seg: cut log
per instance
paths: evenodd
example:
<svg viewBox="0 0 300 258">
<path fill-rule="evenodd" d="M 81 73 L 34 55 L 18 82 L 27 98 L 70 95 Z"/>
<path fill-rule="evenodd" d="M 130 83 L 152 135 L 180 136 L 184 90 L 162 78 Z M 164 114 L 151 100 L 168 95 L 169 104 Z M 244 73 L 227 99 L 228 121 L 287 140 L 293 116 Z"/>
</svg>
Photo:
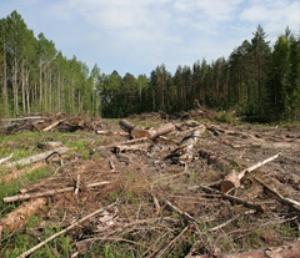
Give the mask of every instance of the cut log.
<svg viewBox="0 0 300 258">
<path fill-rule="evenodd" d="M 58 126 L 61 122 L 65 121 L 67 119 L 61 119 L 57 121 L 56 121 L 48 126 L 41 131 L 46 132 L 47 132 L 53 129 Z"/>
<path fill-rule="evenodd" d="M 1 158 L 0 161 L 0 165 L 8 161 L 13 157 L 13 153 L 8 156 L 4 158 Z"/>
<path fill-rule="evenodd" d="M 40 162 L 46 160 L 47 158 L 48 157 L 54 153 L 58 153 L 61 154 L 65 153 L 70 149 L 66 147 L 60 147 L 58 148 L 38 154 L 13 162 L 9 163 L 5 165 L 6 167 L 11 168 L 19 166 L 26 166 L 31 164 L 34 163 Z"/>
<path fill-rule="evenodd" d="M 5 203 L 9 203 L 13 202 L 22 201 L 43 197 L 51 196 L 62 193 L 71 192 L 75 191 L 76 187 L 66 187 L 66 188 L 51 190 L 43 192 L 32 193 L 18 194 L 20 195 L 11 196 L 3 198 L 3 200 Z M 111 183 L 107 181 L 103 181 L 105 182 L 100 182 L 88 184 L 86 187 L 87 188 L 92 188 L 101 186 L 106 185 Z"/>
<path fill-rule="evenodd" d="M 211 256 L 207 255 L 189 256 L 192 258 L 299 258 L 300 256 L 300 241 L 296 241 L 296 242 L 282 246 L 278 247 L 268 248 L 261 249 L 248 252 L 233 254 L 227 254 L 215 255 Z"/>
<path fill-rule="evenodd" d="M 29 256 L 37 250 L 44 246 L 45 245 L 49 242 L 62 235 L 68 232 L 77 226 L 78 226 L 83 222 L 91 218 L 114 206 L 116 204 L 112 204 L 104 208 L 101 208 L 91 213 L 77 221 L 71 224 L 66 228 L 54 234 L 48 238 L 41 242 L 37 245 L 27 251 L 23 253 L 19 256 L 16 258 L 25 258 Z"/>
<path fill-rule="evenodd" d="M 239 173 L 235 171 L 233 171 L 225 177 L 222 183 L 221 184 L 221 191 L 225 193 L 235 188 L 239 188 L 241 183 L 240 183 L 242 178 L 248 173 L 252 172 L 258 168 L 259 168 L 272 161 L 276 159 L 280 156 L 280 153 L 277 154 L 263 161 L 259 162 L 252 166 L 243 170 Z"/>
<path fill-rule="evenodd" d="M 95 132 L 97 133 L 95 134 L 106 136 L 127 136 L 130 135 L 126 132 L 118 131 L 100 130 L 99 130 Z"/>
<path fill-rule="evenodd" d="M 168 134 L 173 131 L 175 131 L 176 128 L 174 124 L 170 123 L 169 123 L 167 124 L 166 124 L 162 126 L 155 130 L 150 131 L 150 138 L 153 140 L 160 136 L 162 136 Z"/>
<path fill-rule="evenodd" d="M 23 227 L 28 219 L 34 214 L 35 214 L 42 208 L 46 205 L 47 199 L 45 198 L 39 198 L 25 203 L 20 206 L 4 217 L 0 219 L 0 240 L 1 238 L 1 232 L 4 230 L 10 232 L 16 231 L 17 230 Z"/>
<path fill-rule="evenodd" d="M 127 120 L 125 119 L 123 119 L 119 121 L 119 124 L 121 128 L 122 129 L 130 134 L 131 134 L 131 132 L 135 127 L 135 125 L 131 123 Z"/>
</svg>

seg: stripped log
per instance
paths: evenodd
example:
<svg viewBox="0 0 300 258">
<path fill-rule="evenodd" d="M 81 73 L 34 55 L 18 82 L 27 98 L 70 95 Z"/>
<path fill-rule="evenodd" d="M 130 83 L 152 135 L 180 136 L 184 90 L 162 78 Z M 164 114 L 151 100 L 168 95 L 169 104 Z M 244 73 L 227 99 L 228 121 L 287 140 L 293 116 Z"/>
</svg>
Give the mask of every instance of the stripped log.
<svg viewBox="0 0 300 258">
<path fill-rule="evenodd" d="M 175 131 L 176 128 L 174 124 L 170 123 L 169 123 L 167 124 L 166 124 L 162 126 L 155 130 L 151 130 L 149 133 L 150 133 L 150 139 L 154 140 L 155 139 L 161 136 L 168 134 L 173 131 Z"/>
<path fill-rule="evenodd" d="M 57 121 L 56 121 L 43 129 L 42 130 L 43 132 L 47 132 L 50 131 L 56 127 L 62 122 L 66 120 L 67 119 L 61 119 Z"/>
<path fill-rule="evenodd" d="M 106 136 L 127 136 L 130 135 L 126 132 L 118 131 L 116 131 L 102 130 L 98 130 L 97 129 L 96 134 Z"/>
<path fill-rule="evenodd" d="M 48 157 L 54 153 L 64 154 L 65 153 L 70 149 L 66 147 L 60 147 L 52 150 L 47 151 L 43 153 L 38 154 L 13 162 L 9 163 L 5 165 L 7 168 L 11 168 L 19 166 L 24 166 L 43 161 L 47 159 Z"/>
<path fill-rule="evenodd" d="M 8 156 L 0 159 L 0 165 L 8 161 L 13 157 L 13 153 Z"/>
<path fill-rule="evenodd" d="M 42 208 L 46 205 L 47 199 L 45 198 L 37 198 L 39 199 L 32 200 L 23 204 L 8 214 L 4 217 L 0 219 L 0 240 L 1 238 L 1 234 L 3 230 L 10 232 L 13 232 L 23 227 L 28 219 L 34 214 L 35 214 Z"/>
<path fill-rule="evenodd" d="M 3 198 L 3 200 L 5 203 L 9 203 L 13 202 L 22 201 L 43 197 L 51 196 L 62 193 L 70 192 L 74 192 L 76 188 L 77 187 L 65 187 L 67 188 L 57 189 L 51 190 L 43 192 L 32 193 L 18 194 L 20 195 L 11 196 Z M 111 183 L 107 181 L 103 181 L 103 182 L 92 183 L 87 185 L 86 188 L 92 188 L 101 186 L 106 185 Z"/>
<path fill-rule="evenodd" d="M 272 161 L 276 159 L 280 156 L 280 153 L 277 154 L 267 159 L 257 163 L 254 165 L 250 167 L 243 170 L 239 173 L 235 171 L 233 171 L 225 177 L 222 183 L 221 184 L 221 188 L 220 186 L 221 191 L 225 193 L 232 189 L 237 188 L 239 188 L 241 183 L 240 183 L 242 178 L 248 173 L 252 172 L 257 169 Z"/>
<path fill-rule="evenodd" d="M 112 204 L 108 206 L 107 207 L 98 209 L 92 213 L 91 213 L 77 221 L 71 224 L 66 228 L 54 234 L 48 238 L 38 244 L 27 251 L 23 253 L 19 256 L 16 258 L 25 258 L 29 256 L 37 250 L 44 246 L 45 245 L 49 242 L 62 235 L 68 232 L 74 228 L 78 226 L 82 223 L 91 218 L 95 216 L 114 206 L 116 204 Z"/>
<path fill-rule="evenodd" d="M 265 248 L 248 252 L 233 254 L 228 254 L 214 255 L 212 256 L 208 255 L 188 256 L 191 258 L 272 258 L 299 258 L 300 256 L 300 241 L 296 241 L 296 242 L 282 246 L 278 247 L 269 248 Z"/>
</svg>

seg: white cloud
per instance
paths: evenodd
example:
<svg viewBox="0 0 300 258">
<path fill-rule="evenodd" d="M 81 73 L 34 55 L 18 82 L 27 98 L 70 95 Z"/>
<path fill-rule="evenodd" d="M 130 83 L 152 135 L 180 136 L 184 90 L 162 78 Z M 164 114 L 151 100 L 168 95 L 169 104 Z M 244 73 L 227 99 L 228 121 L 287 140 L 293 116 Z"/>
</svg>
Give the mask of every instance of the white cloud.
<svg viewBox="0 0 300 258">
<path fill-rule="evenodd" d="M 257 24 L 261 23 L 273 40 L 279 34 L 283 32 L 286 26 L 288 26 L 294 31 L 298 32 L 300 28 L 300 1 L 296 0 L 272 0 L 262 1 L 252 0 L 249 5 L 240 15 L 240 20 L 248 22 Z"/>
<path fill-rule="evenodd" d="M 198 59 L 205 58 L 211 60 L 223 55 L 226 56 L 245 39 L 251 38 L 256 26 L 261 23 L 272 39 L 284 30 L 285 26 L 289 25 L 291 29 L 298 32 L 300 28 L 300 0 L 163 0 L 49 0 L 45 1 L 31 0 L 9 0 L 10 6 L 16 6 L 18 2 L 22 8 L 27 5 L 27 18 L 32 19 L 30 24 L 39 22 L 37 16 L 40 15 L 40 24 L 48 24 L 49 26 L 39 29 L 47 34 L 50 30 L 52 39 L 61 46 L 65 47 L 64 52 L 73 51 L 79 51 L 74 53 L 90 63 L 99 62 L 104 66 L 108 64 L 119 70 L 133 70 L 148 72 L 156 65 L 163 62 L 174 69 L 177 64 L 184 63 L 191 63 Z M 39 14 L 33 12 L 29 10 L 39 10 Z"/>
</svg>

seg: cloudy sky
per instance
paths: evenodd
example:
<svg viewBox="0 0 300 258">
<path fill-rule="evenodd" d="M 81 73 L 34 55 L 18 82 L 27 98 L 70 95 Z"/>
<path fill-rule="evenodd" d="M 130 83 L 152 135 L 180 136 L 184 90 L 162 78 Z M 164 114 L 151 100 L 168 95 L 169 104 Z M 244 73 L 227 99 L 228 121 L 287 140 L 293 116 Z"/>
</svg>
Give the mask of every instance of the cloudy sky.
<svg viewBox="0 0 300 258">
<path fill-rule="evenodd" d="M 44 32 L 47 37 L 55 42 L 58 49 L 62 50 L 69 58 L 75 55 L 90 66 L 97 62 L 103 72 L 110 72 L 115 69 L 123 74 L 128 71 L 134 74 L 144 73 L 148 74 L 156 65 L 164 63 L 173 72 L 178 64 L 191 64 L 195 61 L 204 58 L 210 61 L 221 56 L 226 56 L 245 39 L 250 39 L 258 24 L 262 24 L 271 41 L 288 26 L 295 32 L 300 32 L 300 0 L 0 0 L 0 17 L 6 16 L 13 10 L 20 12 L 29 26 L 35 33 Z"/>
</svg>

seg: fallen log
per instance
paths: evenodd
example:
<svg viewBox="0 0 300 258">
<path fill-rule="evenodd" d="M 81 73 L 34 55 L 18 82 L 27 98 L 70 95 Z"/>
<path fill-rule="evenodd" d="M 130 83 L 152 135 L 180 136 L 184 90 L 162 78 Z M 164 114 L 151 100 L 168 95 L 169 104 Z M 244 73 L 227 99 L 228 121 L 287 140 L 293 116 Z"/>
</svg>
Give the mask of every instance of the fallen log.
<svg viewBox="0 0 300 258">
<path fill-rule="evenodd" d="M 170 123 L 169 123 L 167 124 L 166 124 L 162 126 L 155 130 L 151 130 L 149 133 L 150 135 L 150 139 L 154 140 L 155 139 L 159 137 L 167 134 L 173 131 L 175 131 L 176 128 L 174 124 Z"/>
<path fill-rule="evenodd" d="M 26 117 L 12 118 L 2 119 L 1 121 L 5 123 L 18 122 L 26 121 L 41 120 L 46 119 L 46 117 L 42 116 L 29 116 L 31 117 Z"/>
<path fill-rule="evenodd" d="M 60 147 L 52 150 L 47 151 L 43 153 L 38 154 L 13 162 L 9 163 L 5 165 L 7 168 L 11 168 L 19 166 L 26 166 L 31 164 L 46 160 L 47 158 L 48 157 L 54 153 L 58 153 L 61 154 L 65 153 L 70 149 L 66 147 Z"/>
<path fill-rule="evenodd" d="M 97 129 L 96 134 L 106 136 L 127 136 L 130 135 L 126 132 L 118 131 L 116 131 L 102 130 L 98 130 Z"/>
<path fill-rule="evenodd" d="M 57 121 L 56 121 L 48 126 L 41 131 L 46 132 L 47 132 L 53 129 L 58 126 L 61 122 L 65 121 L 67 119 L 61 119 Z"/>
<path fill-rule="evenodd" d="M 112 204 L 108 206 L 107 207 L 98 209 L 92 213 L 91 213 L 77 221 L 71 224 L 66 228 L 54 234 L 48 238 L 41 242 L 37 245 L 33 247 L 27 251 L 23 253 L 19 256 L 16 258 L 25 258 L 27 257 L 45 245 L 49 242 L 62 235 L 68 232 L 77 226 L 78 226 L 83 222 L 95 216 L 114 206 L 116 204 Z"/>
<path fill-rule="evenodd" d="M 122 129 L 128 133 L 131 134 L 131 132 L 135 127 L 135 125 L 131 123 L 127 120 L 125 119 L 123 119 L 119 121 L 119 124 L 121 128 Z"/>
<path fill-rule="evenodd" d="M 138 128 L 134 125 L 128 121 L 124 119 L 120 120 L 119 124 L 122 129 L 127 132 L 130 133 L 131 137 L 135 139 L 140 138 L 148 138 L 153 140 L 160 136 L 166 135 L 167 134 L 175 130 L 176 129 L 174 124 L 170 123 L 164 125 L 155 130 L 147 130 L 139 128 Z"/>
<path fill-rule="evenodd" d="M 146 130 L 139 128 L 136 127 L 136 126 L 125 119 L 121 119 L 119 123 L 120 126 L 124 131 L 129 133 L 133 139 L 143 138 L 145 137 L 150 138 L 150 133 Z"/>
<path fill-rule="evenodd" d="M 248 173 L 252 172 L 257 169 L 274 160 L 280 156 L 280 153 L 277 154 L 267 159 L 257 163 L 254 165 L 241 171 L 240 173 L 236 172 L 235 170 L 228 174 L 224 179 L 220 187 L 221 191 L 225 193 L 232 189 L 237 188 L 239 188 L 241 183 L 240 183 L 243 177 Z"/>
<path fill-rule="evenodd" d="M 270 247 L 252 251 L 242 253 L 230 254 L 212 255 L 214 256 L 206 255 L 202 255 L 190 256 L 190 258 L 299 258 L 300 256 L 300 241 L 296 241 L 296 242 L 278 247 L 274 247 L 270 248 Z"/>
<path fill-rule="evenodd" d="M 1 234 L 4 230 L 9 232 L 13 232 L 23 227 L 28 219 L 34 214 L 36 214 L 42 207 L 46 205 L 47 199 L 45 198 L 39 198 L 25 203 L 20 206 L 8 214 L 4 217 L 0 219 L 0 240 L 1 238 Z"/>
<path fill-rule="evenodd" d="M 76 190 L 76 186 L 74 187 L 68 187 L 60 189 L 49 190 L 44 192 L 30 193 L 21 194 L 13 196 L 11 196 L 3 198 L 3 201 L 6 203 L 16 202 L 19 201 L 23 201 L 36 198 L 52 196 L 57 194 L 69 192 L 73 192 Z M 103 182 L 92 183 L 87 185 L 86 188 L 92 188 L 101 186 L 106 185 L 111 183 L 107 181 L 103 181 Z"/>
<path fill-rule="evenodd" d="M 8 156 L 0 159 L 0 165 L 8 161 L 13 157 L 13 153 Z"/>
</svg>

